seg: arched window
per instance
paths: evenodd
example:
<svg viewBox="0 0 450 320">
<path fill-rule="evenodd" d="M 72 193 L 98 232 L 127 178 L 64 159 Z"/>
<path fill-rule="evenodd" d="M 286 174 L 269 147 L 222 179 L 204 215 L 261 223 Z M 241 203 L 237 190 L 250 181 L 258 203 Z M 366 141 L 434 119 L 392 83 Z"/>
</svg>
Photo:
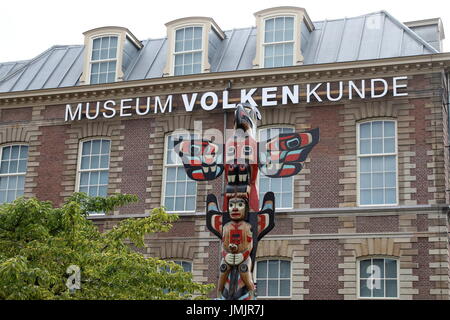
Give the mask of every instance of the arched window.
<svg viewBox="0 0 450 320">
<path fill-rule="evenodd" d="M 266 192 L 270 191 L 274 192 L 277 206 L 277 209 L 293 209 L 293 196 L 294 188 L 293 181 L 294 181 L 293 177 L 277 178 L 270 178 L 264 175 L 265 174 L 260 174 L 259 181 L 259 192 L 260 206 L 262 203 L 263 197 Z M 272 138 L 281 133 L 290 133 L 294 132 L 294 127 L 284 127 L 280 126 L 278 127 L 274 127 L 260 128 L 258 132 L 259 132 L 259 142 L 266 141 L 271 138 Z"/>
<path fill-rule="evenodd" d="M 174 152 L 174 136 L 169 134 L 166 138 L 165 150 L 164 169 L 164 177 L 162 197 L 163 201 L 162 205 L 170 212 L 195 212 L 196 206 L 196 197 L 197 183 L 187 176 L 180 157 Z"/>
<path fill-rule="evenodd" d="M 25 181 L 25 177 L 27 169 L 28 155 L 28 146 L 21 144 L 15 144 L 13 145 L 5 145 L 0 148 L 0 160 L 1 158 L 0 167 L 0 204 L 4 203 L 8 203 L 13 201 L 24 194 Z"/>
<path fill-rule="evenodd" d="M 362 259 L 358 261 L 358 298 L 372 298 L 376 299 L 383 298 L 399 298 L 399 263 L 397 259 L 389 258 L 383 258 L 376 257 L 372 258 Z"/>
<path fill-rule="evenodd" d="M 109 167 L 110 157 L 110 151 L 111 141 L 108 139 L 98 138 L 100 139 L 91 139 L 80 142 L 80 153 L 78 167 L 77 191 L 86 193 L 90 196 L 100 196 L 105 197 L 108 193 Z"/>
<path fill-rule="evenodd" d="M 270 260 L 258 260 L 256 266 L 256 272 L 257 294 L 259 298 L 269 297 L 274 298 L 278 297 L 283 298 L 291 297 L 291 262 L 286 260 L 272 259 Z"/>
<path fill-rule="evenodd" d="M 398 205 L 397 161 L 397 145 L 396 122 L 391 120 L 376 120 L 358 124 L 358 141 L 357 145 L 358 155 L 358 204 L 362 206 L 385 205 Z"/>
</svg>

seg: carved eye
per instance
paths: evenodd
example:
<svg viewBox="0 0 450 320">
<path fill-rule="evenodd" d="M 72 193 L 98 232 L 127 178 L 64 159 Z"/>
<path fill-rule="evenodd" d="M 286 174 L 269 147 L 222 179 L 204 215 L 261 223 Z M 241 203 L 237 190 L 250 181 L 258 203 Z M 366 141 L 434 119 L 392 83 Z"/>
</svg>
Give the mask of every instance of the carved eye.
<svg viewBox="0 0 450 320">
<path fill-rule="evenodd" d="M 253 151 L 252 153 L 253 150 L 251 146 L 244 146 L 243 151 L 244 155 L 247 156 L 252 155 Z"/>
<path fill-rule="evenodd" d="M 234 155 L 235 153 L 235 147 L 233 146 L 229 146 L 227 150 L 227 154 L 230 155 Z"/>
<path fill-rule="evenodd" d="M 300 142 L 298 138 L 294 138 L 296 139 L 292 139 L 286 142 L 287 147 L 290 149 L 297 147 L 300 145 Z"/>
</svg>

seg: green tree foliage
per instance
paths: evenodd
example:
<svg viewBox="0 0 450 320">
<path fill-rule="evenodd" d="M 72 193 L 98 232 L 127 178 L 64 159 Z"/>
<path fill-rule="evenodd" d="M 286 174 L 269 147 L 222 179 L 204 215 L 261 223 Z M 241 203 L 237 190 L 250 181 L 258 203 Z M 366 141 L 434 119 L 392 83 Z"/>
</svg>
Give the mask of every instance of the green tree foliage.
<svg viewBox="0 0 450 320">
<path fill-rule="evenodd" d="M 154 209 L 151 215 L 144 218 L 123 220 L 111 230 L 102 233 L 87 217 L 89 212 L 109 212 L 116 208 L 137 200 L 137 196 L 117 194 L 106 198 L 100 197 L 89 197 L 82 193 L 76 193 L 60 208 L 53 208 L 50 202 L 43 202 L 33 199 L 20 198 L 10 204 L 0 205 L 0 299 L 182 299 L 203 298 L 212 289 L 212 285 L 204 285 L 193 282 L 191 273 L 184 272 L 180 266 L 174 263 L 155 258 L 146 258 L 132 247 L 142 247 L 144 243 L 144 235 L 156 232 L 166 232 L 172 227 L 172 223 L 178 219 L 177 215 L 168 214 L 161 208 Z M 72 277 L 67 272 L 68 267 L 73 265 L 80 268 L 81 287 L 77 290 L 69 290 L 66 283 Z"/>
</svg>

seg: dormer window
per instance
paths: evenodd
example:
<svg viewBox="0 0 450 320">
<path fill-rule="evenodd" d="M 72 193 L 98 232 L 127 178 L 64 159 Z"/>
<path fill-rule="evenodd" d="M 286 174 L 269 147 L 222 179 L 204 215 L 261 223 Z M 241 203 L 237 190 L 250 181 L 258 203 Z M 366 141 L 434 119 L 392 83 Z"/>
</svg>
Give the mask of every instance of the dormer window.
<svg viewBox="0 0 450 320">
<path fill-rule="evenodd" d="M 201 73 L 202 59 L 202 27 L 185 27 L 176 30 L 175 37 L 174 67 L 174 75 L 185 75 L 197 73 Z"/>
<path fill-rule="evenodd" d="M 102 27 L 85 32 L 85 49 L 83 73 L 80 78 L 80 84 L 89 84 L 93 85 L 114 82 L 123 80 L 124 73 L 131 61 L 131 59 L 143 46 L 128 29 L 120 27 Z"/>
<path fill-rule="evenodd" d="M 256 21 L 257 37 L 256 42 L 257 42 L 255 59 L 253 61 L 254 68 L 263 68 L 284 67 L 304 64 L 301 44 L 303 39 L 308 39 L 310 34 L 314 28 L 313 24 L 306 13 L 305 9 L 296 7 L 277 7 L 263 10 L 255 13 Z"/>
<path fill-rule="evenodd" d="M 167 30 L 167 41 L 168 41 L 166 65 L 164 69 L 164 76 L 178 76 L 196 74 L 202 73 L 210 71 L 210 60 L 222 41 L 226 36 L 212 19 L 207 17 L 189 17 L 172 21 L 166 24 Z"/>
<path fill-rule="evenodd" d="M 118 36 L 108 36 L 104 37 L 97 38 L 93 40 L 91 61 L 90 84 L 95 84 L 112 82 L 116 81 L 117 54 L 118 42 Z"/>
<path fill-rule="evenodd" d="M 276 18 L 265 19 L 264 40 L 264 67 L 268 68 L 273 67 L 293 66 L 294 47 L 295 42 L 294 39 L 294 17 L 276 17 Z"/>
</svg>

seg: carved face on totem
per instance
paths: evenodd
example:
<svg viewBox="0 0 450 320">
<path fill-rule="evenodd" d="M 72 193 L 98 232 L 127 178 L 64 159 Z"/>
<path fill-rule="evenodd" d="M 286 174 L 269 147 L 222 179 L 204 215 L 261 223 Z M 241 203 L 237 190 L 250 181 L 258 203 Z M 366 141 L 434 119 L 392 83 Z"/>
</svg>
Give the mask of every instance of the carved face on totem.
<svg viewBox="0 0 450 320">
<path fill-rule="evenodd" d="M 244 220 L 246 217 L 247 213 L 249 209 L 248 204 L 246 200 L 242 198 L 231 198 L 228 203 L 228 211 L 230 216 L 232 220 L 237 221 Z"/>
</svg>

